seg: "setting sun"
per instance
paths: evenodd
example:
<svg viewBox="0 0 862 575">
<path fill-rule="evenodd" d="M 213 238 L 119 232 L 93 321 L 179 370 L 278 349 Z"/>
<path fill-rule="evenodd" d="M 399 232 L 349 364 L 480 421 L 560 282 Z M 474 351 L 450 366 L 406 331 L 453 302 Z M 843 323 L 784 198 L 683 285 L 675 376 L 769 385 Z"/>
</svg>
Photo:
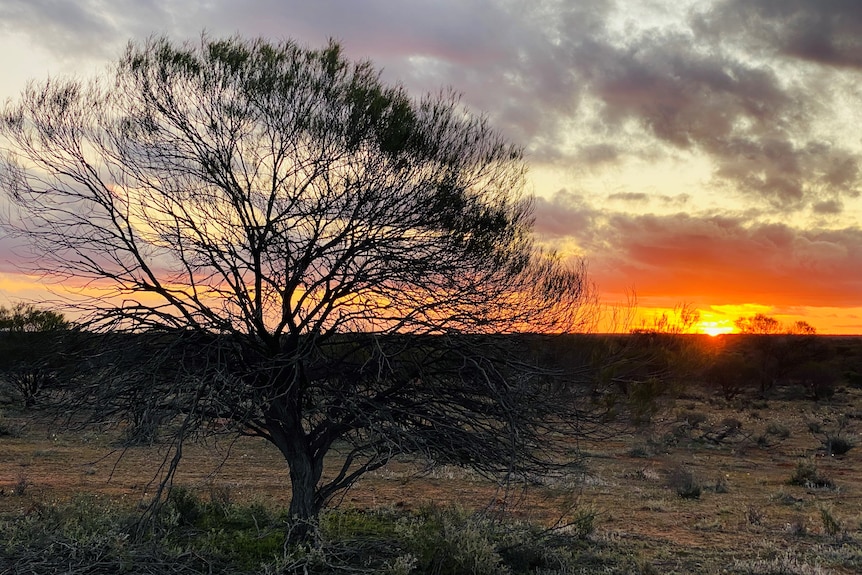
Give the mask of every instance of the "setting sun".
<svg viewBox="0 0 862 575">
<path fill-rule="evenodd" d="M 731 325 L 724 325 L 718 322 L 710 321 L 700 322 L 697 330 L 701 333 L 706 334 L 712 337 L 725 334 L 733 333 L 734 329 Z"/>
</svg>

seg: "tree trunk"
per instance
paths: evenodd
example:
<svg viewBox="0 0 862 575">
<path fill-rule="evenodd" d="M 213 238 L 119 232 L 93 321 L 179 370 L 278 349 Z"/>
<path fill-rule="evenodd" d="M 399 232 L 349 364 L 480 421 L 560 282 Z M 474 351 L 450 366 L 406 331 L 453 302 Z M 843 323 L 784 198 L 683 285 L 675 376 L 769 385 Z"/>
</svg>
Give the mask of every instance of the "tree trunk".
<svg viewBox="0 0 862 575">
<path fill-rule="evenodd" d="M 270 427 L 271 439 L 284 457 L 289 469 L 292 494 L 288 512 L 292 523 L 288 536 L 290 540 L 299 541 L 307 540 L 313 533 L 313 523 L 319 513 L 321 505 L 317 496 L 317 488 L 322 472 L 322 462 L 316 461 L 309 448 L 307 439 L 301 427 L 296 422 L 299 418 L 293 419 L 284 416 L 281 420 L 272 420 Z"/>
<path fill-rule="evenodd" d="M 291 457 L 288 462 L 290 473 L 292 496 L 289 511 L 290 517 L 301 522 L 306 522 L 314 518 L 319 511 L 315 502 L 315 498 L 317 479 L 313 470 L 313 466 L 309 457 Z"/>
</svg>

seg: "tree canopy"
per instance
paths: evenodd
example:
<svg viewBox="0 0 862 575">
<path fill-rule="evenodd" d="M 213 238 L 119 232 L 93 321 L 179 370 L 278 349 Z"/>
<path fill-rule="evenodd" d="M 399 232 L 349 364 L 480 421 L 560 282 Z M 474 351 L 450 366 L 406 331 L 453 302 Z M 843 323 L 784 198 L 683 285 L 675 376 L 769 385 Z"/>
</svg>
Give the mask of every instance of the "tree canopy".
<svg viewBox="0 0 862 575">
<path fill-rule="evenodd" d="M 146 352 L 118 351 L 149 363 L 162 377 L 105 377 L 77 391 L 93 405 L 120 413 L 144 409 L 159 420 L 182 418 L 172 435 L 178 458 L 182 441 L 194 430 L 211 430 L 213 420 L 232 432 L 264 437 L 282 452 L 291 471 L 293 514 L 310 518 L 334 494 L 399 453 L 422 453 L 435 462 L 459 462 L 493 474 L 525 472 L 551 463 L 558 447 L 547 430 L 555 424 L 554 437 L 586 432 L 587 413 L 571 412 L 540 383 L 545 374 L 513 355 L 502 333 L 576 330 L 589 289 L 582 266 L 568 267 L 556 255 L 539 250 L 532 236 L 532 197 L 526 192 L 523 153 L 447 91 L 414 99 L 400 85 L 386 85 L 370 62 L 350 62 L 336 43 L 314 50 L 287 41 L 202 38 L 198 43 L 175 44 L 161 37 L 128 46 L 111 79 L 36 82 L 3 111 L 0 132 L 11 144 L 0 164 L 0 184 L 16 207 L 5 226 L 31 245 L 39 271 L 61 281 L 76 282 L 93 298 L 77 301 L 92 330 L 138 334 L 122 344 L 146 343 Z M 339 472 L 324 478 L 323 459 L 335 445 L 346 445 Z"/>
<path fill-rule="evenodd" d="M 31 304 L 20 302 L 9 308 L 0 305 L 0 332 L 41 332 L 63 330 L 70 328 L 70 324 L 61 313 L 51 310 L 41 309 Z"/>
</svg>

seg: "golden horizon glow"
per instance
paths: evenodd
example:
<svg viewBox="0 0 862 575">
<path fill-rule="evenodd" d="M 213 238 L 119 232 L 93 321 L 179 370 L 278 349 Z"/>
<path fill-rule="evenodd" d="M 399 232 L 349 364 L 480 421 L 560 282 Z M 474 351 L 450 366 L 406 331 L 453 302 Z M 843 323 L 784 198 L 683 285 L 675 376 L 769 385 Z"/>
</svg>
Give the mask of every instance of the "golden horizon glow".
<svg viewBox="0 0 862 575">
<path fill-rule="evenodd" d="M 701 322 L 698 326 L 698 333 L 705 334 L 714 337 L 721 335 L 735 333 L 736 329 L 732 326 L 722 325 L 718 322 Z"/>
<path fill-rule="evenodd" d="M 857 336 L 862 335 L 862 308 L 816 307 L 803 307 L 789 308 L 756 304 L 706 305 L 699 303 L 693 307 L 700 315 L 698 321 L 686 332 L 705 334 L 713 336 L 737 333 L 734 322 L 741 317 L 750 317 L 760 313 L 773 317 L 788 327 L 798 321 L 804 321 L 814 327 L 818 335 L 836 335 Z M 8 307 L 20 302 L 49 307 L 61 307 L 65 304 L 80 298 L 105 296 L 105 289 L 95 289 L 92 283 L 78 282 L 51 283 L 36 275 L 9 271 L 0 273 L 0 305 Z M 624 301 L 600 305 L 602 316 L 591 331 L 602 333 L 625 333 L 635 328 L 651 328 L 655 319 L 666 314 L 672 323 L 675 318 L 675 308 L 664 301 L 651 301 L 646 298 L 638 302 Z M 135 296 L 146 298 L 146 294 Z"/>
</svg>

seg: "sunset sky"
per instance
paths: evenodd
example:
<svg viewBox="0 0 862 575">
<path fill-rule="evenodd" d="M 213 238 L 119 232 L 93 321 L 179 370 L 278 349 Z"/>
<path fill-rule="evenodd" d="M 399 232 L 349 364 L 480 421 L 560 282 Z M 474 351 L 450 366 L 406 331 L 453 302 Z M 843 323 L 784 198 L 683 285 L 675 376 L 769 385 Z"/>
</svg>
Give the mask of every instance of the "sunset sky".
<svg viewBox="0 0 862 575">
<path fill-rule="evenodd" d="M 453 87 L 471 109 L 485 112 L 500 131 L 525 148 L 537 201 L 536 230 L 543 241 L 567 256 L 588 258 L 590 273 L 606 302 L 623 302 L 634 292 L 644 318 L 684 302 L 702 311 L 702 330 L 729 329 L 737 316 L 765 313 L 786 322 L 805 320 L 822 333 L 862 334 L 862 4 L 857 0 L 415 0 L 219 0 L 176 2 L 164 0 L 0 0 L 0 101 L 15 97 L 31 77 L 102 74 L 130 40 L 162 33 L 176 39 L 194 39 L 201 34 L 295 39 L 311 47 L 325 44 L 330 36 L 341 42 L 350 57 L 373 60 L 388 81 L 402 82 L 414 94 Z M 12 243 L 0 235 L 0 304 L 41 297 L 33 279 L 18 273 Z"/>
</svg>

